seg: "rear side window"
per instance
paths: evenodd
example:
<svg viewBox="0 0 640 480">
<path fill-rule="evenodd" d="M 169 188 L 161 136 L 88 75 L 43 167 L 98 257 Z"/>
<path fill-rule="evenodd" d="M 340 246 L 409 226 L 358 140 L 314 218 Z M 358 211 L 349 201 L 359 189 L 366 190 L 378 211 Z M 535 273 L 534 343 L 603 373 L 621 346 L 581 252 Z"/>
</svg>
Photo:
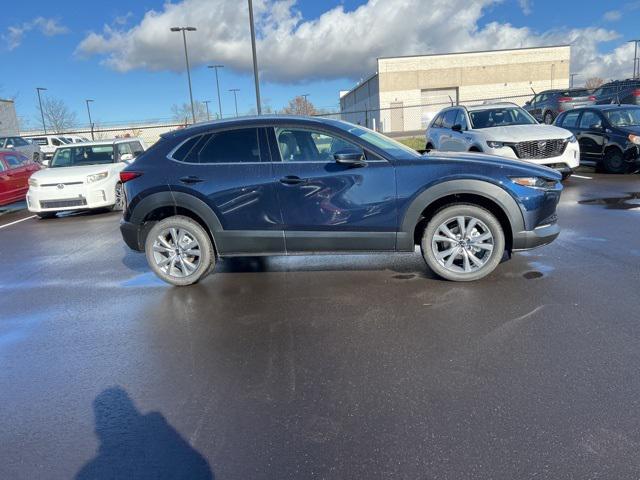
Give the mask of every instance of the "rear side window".
<svg viewBox="0 0 640 480">
<path fill-rule="evenodd" d="M 566 114 L 562 120 L 561 126 L 569 128 L 576 127 L 577 125 L 578 118 L 580 113 L 579 111 L 574 111 Z"/>
<path fill-rule="evenodd" d="M 200 163 L 237 163 L 260 162 L 260 151 L 258 143 L 258 133 L 257 129 L 242 129 L 213 134 L 209 140 L 199 153 Z"/>
</svg>

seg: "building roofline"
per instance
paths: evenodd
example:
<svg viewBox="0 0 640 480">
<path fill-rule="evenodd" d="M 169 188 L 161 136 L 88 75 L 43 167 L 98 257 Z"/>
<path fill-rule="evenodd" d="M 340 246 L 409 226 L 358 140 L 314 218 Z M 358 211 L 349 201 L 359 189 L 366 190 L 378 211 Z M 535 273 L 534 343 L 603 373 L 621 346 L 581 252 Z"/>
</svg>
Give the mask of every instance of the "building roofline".
<svg viewBox="0 0 640 480">
<path fill-rule="evenodd" d="M 374 78 L 379 75 L 379 72 L 375 72 L 367 77 L 359 83 L 346 92 L 345 94 L 340 97 L 340 99 L 344 98 L 352 93 L 357 89 L 363 85 L 370 81 Z"/>
<path fill-rule="evenodd" d="M 431 57 L 438 56 L 461 55 L 469 54 L 490 53 L 497 52 L 497 53 L 513 51 L 520 51 L 542 49 L 546 49 L 567 47 L 571 47 L 571 44 L 561 44 L 559 45 L 552 45 L 533 47 L 527 47 L 503 49 L 481 50 L 476 51 L 454 52 L 435 53 L 427 54 L 419 54 L 399 56 L 378 57 L 378 60 L 394 59 L 399 58 L 408 58 Z"/>
<path fill-rule="evenodd" d="M 0 102 L 15 103 L 15 101 L 11 99 L 8 99 L 0 98 Z"/>
</svg>

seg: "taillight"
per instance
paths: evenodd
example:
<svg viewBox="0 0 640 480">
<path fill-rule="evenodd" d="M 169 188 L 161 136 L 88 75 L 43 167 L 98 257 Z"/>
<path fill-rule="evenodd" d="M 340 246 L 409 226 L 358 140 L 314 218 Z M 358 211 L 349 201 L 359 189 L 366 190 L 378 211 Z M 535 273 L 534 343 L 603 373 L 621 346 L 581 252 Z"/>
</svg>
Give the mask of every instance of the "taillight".
<svg viewBox="0 0 640 480">
<path fill-rule="evenodd" d="M 559 102 L 564 103 L 569 102 L 573 100 L 573 98 L 569 97 L 560 97 L 558 100 Z"/>
<path fill-rule="evenodd" d="M 635 89 L 632 94 L 635 97 L 640 97 L 640 89 Z"/>
<path fill-rule="evenodd" d="M 591 101 L 595 101 L 598 99 L 594 96 L 592 95 L 588 97 L 588 100 Z"/>
<path fill-rule="evenodd" d="M 138 177 L 142 175 L 142 173 L 140 172 L 126 171 L 121 171 L 119 175 L 121 183 L 125 183 Z"/>
</svg>

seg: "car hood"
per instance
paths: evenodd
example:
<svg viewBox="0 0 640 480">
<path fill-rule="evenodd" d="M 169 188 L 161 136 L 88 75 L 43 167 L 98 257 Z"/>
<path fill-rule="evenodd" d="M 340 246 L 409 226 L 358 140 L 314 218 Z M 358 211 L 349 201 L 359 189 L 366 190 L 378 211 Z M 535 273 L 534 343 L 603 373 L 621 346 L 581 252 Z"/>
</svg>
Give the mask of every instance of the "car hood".
<svg viewBox="0 0 640 480">
<path fill-rule="evenodd" d="M 108 171 L 113 175 L 123 167 L 118 168 L 118 164 L 103 164 L 101 165 L 94 165 L 50 168 L 44 169 L 34 173 L 32 177 L 42 183 L 47 182 L 57 183 L 85 181 L 86 177 L 90 175 Z"/>
<path fill-rule="evenodd" d="M 640 126 L 627 126 L 623 127 L 615 127 L 626 133 L 638 135 L 640 135 Z"/>
<path fill-rule="evenodd" d="M 510 126 L 494 127 L 481 129 L 477 130 L 485 136 L 487 140 L 491 140 L 505 142 L 515 142 L 558 139 L 569 138 L 572 134 L 567 130 L 551 125 L 512 125 Z"/>
<path fill-rule="evenodd" d="M 562 175 L 555 170 L 541 165 L 537 165 L 529 162 L 492 155 L 476 153 L 446 152 L 436 151 L 431 153 L 425 154 L 424 158 L 443 160 L 450 162 L 454 162 L 483 164 L 491 168 L 512 168 L 520 170 L 522 175 L 539 176 L 547 178 L 560 180 Z"/>
</svg>

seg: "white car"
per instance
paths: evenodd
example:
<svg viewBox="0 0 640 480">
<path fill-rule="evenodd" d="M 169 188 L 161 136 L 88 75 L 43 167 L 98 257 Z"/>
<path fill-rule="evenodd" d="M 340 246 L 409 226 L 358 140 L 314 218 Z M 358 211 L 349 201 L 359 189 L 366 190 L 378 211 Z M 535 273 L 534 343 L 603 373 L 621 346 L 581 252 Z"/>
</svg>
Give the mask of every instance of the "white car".
<svg viewBox="0 0 640 480">
<path fill-rule="evenodd" d="M 41 163 L 42 159 L 42 153 L 40 148 L 38 145 L 26 140 L 25 138 L 17 136 L 10 137 L 0 137 L 0 149 L 14 150 L 23 154 L 36 163 Z"/>
<path fill-rule="evenodd" d="M 119 177 L 121 171 L 146 149 L 144 142 L 136 138 L 127 138 L 66 145 L 58 148 L 50 164 L 50 168 L 36 172 L 30 177 L 27 198 L 28 209 L 42 218 L 51 218 L 61 211 L 107 208 L 117 210 L 123 208 L 124 202 L 123 192 Z"/>
<path fill-rule="evenodd" d="M 580 147 L 575 137 L 570 131 L 551 125 L 541 125 L 527 112 L 519 106 L 509 103 L 501 103 L 466 107 L 458 106 L 444 109 L 434 119 L 426 130 L 426 150 L 481 152 L 524 161 L 553 168 L 561 172 L 565 178 L 571 175 L 574 169 L 579 166 L 580 156 Z"/>
<path fill-rule="evenodd" d="M 70 144 L 75 143 L 81 143 L 88 142 L 91 141 L 87 138 L 82 136 L 69 134 L 64 134 L 61 138 Z"/>
</svg>

